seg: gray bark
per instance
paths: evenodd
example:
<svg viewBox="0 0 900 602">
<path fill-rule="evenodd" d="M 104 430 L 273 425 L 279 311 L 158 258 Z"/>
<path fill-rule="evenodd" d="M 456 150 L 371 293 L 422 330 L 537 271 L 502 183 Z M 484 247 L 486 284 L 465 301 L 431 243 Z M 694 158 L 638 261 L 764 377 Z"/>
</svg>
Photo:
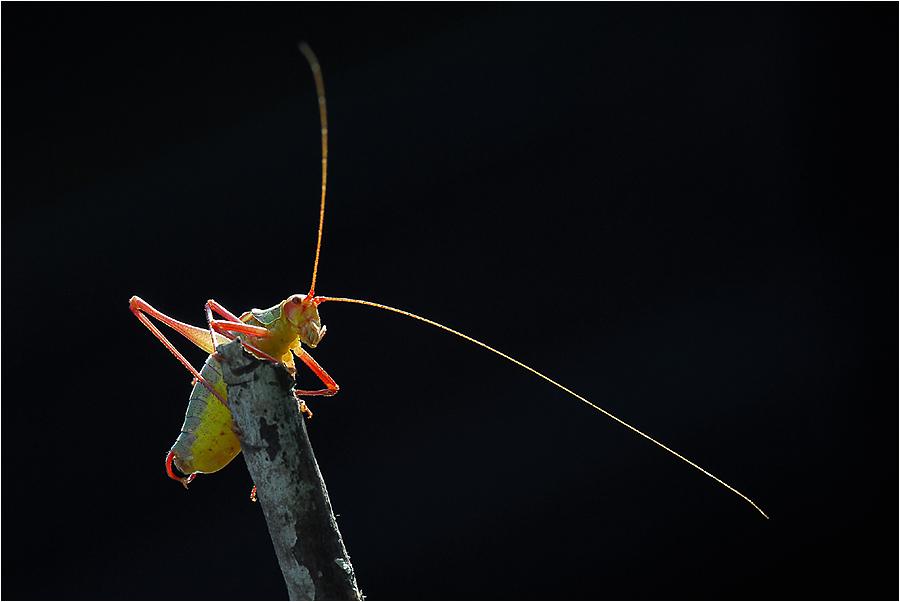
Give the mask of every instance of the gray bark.
<svg viewBox="0 0 900 602">
<path fill-rule="evenodd" d="M 291 391 L 291 378 L 283 367 L 256 358 L 245 352 L 238 341 L 219 347 L 230 409 L 242 442 L 246 462 L 252 478 L 258 489 L 257 493 L 286 583 L 290 600 L 360 600 L 362 596 L 334 517 L 324 481 L 318 467 L 297 402 Z"/>
</svg>

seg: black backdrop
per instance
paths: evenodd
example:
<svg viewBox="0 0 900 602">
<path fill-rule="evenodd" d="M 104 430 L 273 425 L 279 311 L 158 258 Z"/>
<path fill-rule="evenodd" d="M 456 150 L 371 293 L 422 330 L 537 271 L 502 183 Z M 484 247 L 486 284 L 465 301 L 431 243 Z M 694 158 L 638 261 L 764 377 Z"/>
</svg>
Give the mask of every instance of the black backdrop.
<svg viewBox="0 0 900 602">
<path fill-rule="evenodd" d="M 51 16 L 36 6 L 3 6 L 3 274 L 4 598 L 280 598 L 286 591 L 242 459 L 184 489 L 164 476 L 163 460 L 181 425 L 190 377 L 127 309 L 135 293 L 176 318 L 202 325 L 204 301 L 213 297 L 235 311 L 268 306 L 309 286 L 318 209 L 319 145 L 313 78 L 294 44 L 305 38 L 320 56 L 329 97 L 331 168 L 319 293 L 389 303 L 444 322 L 527 362 L 687 456 L 753 498 L 772 518 L 768 522 L 732 493 L 631 432 L 513 365 L 426 325 L 368 308 L 336 304 L 320 306 L 329 333 L 314 354 L 343 387 L 336 398 L 311 401 L 310 433 L 361 588 L 372 598 L 895 598 L 897 545 L 873 545 L 897 536 L 896 6 L 626 5 L 202 6 L 65 6 Z M 199 364 L 204 355 L 175 340 Z"/>
</svg>

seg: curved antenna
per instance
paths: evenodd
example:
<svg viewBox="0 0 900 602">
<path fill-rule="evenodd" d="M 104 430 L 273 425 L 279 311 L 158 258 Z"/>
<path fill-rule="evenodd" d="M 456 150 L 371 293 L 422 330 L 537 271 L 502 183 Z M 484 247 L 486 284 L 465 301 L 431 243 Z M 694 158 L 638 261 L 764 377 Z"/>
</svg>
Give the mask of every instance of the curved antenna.
<svg viewBox="0 0 900 602">
<path fill-rule="evenodd" d="M 525 364 L 471 337 L 453 329 L 431 320 L 406 311 L 381 304 L 357 299 L 328 297 L 317 297 L 315 301 L 317 305 L 322 302 L 329 301 L 352 303 L 374 307 L 393 312 L 418 320 L 439 328 L 476 344 L 492 352 L 529 371 L 602 413 L 648 440 L 700 471 L 748 502 L 767 519 L 769 518 L 755 503 L 746 496 L 700 466 L 663 444 L 564 386 Z"/>
<path fill-rule="evenodd" d="M 320 65 L 315 55 L 309 46 L 304 42 L 299 42 L 298 48 L 308 61 L 312 69 L 316 85 L 320 116 L 322 145 L 322 186 L 317 244 L 311 286 L 307 297 L 312 297 L 314 293 L 321 246 L 324 217 L 327 173 L 327 157 L 328 153 L 327 142 L 327 116 L 324 86 Z"/>
</svg>

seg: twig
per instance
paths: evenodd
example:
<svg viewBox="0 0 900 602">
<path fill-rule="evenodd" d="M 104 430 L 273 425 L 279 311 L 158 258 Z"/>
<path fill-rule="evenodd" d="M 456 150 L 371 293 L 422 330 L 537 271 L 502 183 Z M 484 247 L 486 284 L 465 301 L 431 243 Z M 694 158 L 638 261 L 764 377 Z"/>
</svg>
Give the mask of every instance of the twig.
<svg viewBox="0 0 900 602">
<path fill-rule="evenodd" d="M 219 347 L 232 416 L 241 434 L 245 459 L 254 482 L 291 600 L 360 600 L 362 596 L 334 517 L 324 481 L 318 467 L 297 402 L 291 391 L 291 379 L 284 368 L 253 357 L 244 351 L 239 341 Z"/>
</svg>

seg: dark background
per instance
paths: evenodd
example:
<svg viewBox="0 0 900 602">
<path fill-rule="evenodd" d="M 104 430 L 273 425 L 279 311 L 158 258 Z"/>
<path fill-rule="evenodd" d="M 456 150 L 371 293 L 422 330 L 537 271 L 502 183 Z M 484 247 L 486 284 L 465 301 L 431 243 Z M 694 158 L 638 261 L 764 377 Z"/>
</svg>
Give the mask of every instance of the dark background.
<svg viewBox="0 0 900 602">
<path fill-rule="evenodd" d="M 698 463 L 759 503 L 771 520 L 712 480 L 561 391 L 471 344 L 417 322 L 373 309 L 332 303 L 320 307 L 329 334 L 313 354 L 342 386 L 337 398 L 309 400 L 316 417 L 307 424 L 361 588 L 373 599 L 469 598 L 895 598 L 897 578 L 897 5 L 486 5 L 68 6 L 6 5 L 3 12 L 3 274 L 4 598 L 281 598 L 286 590 L 242 459 L 184 489 L 164 476 L 164 459 L 180 428 L 192 379 L 127 309 L 135 293 L 175 318 L 203 325 L 203 302 L 213 297 L 237 313 L 307 291 L 314 252 L 320 153 L 313 78 L 295 43 L 305 38 L 318 54 L 325 75 L 330 123 L 329 199 L 317 293 L 385 302 L 439 320 L 532 365 Z M 199 365 L 204 353 L 172 338 Z M 311 374 L 301 374 L 300 387 L 318 386 Z"/>
</svg>

